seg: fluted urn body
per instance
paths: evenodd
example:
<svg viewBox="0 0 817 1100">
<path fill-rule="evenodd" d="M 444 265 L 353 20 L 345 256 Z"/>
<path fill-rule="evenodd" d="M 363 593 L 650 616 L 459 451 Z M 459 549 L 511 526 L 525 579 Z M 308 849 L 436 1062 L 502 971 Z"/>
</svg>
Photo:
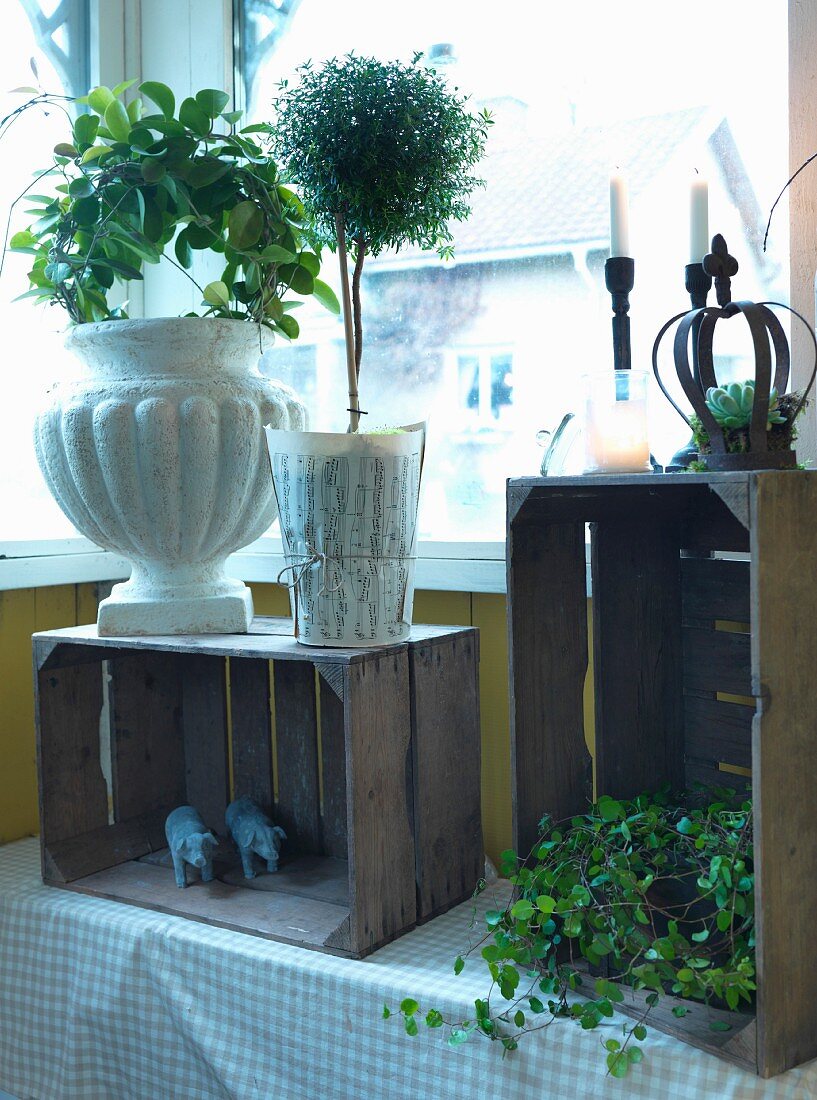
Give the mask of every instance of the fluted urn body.
<svg viewBox="0 0 817 1100">
<path fill-rule="evenodd" d="M 65 345 L 86 366 L 82 379 L 56 386 L 35 425 L 35 446 L 42 472 L 58 504 L 78 530 L 101 547 L 117 552 L 132 563 L 132 576 L 99 605 L 99 634 L 111 635 L 245 632 L 252 617 L 252 596 L 244 584 L 225 575 L 226 557 L 261 535 L 275 519 L 276 508 L 263 427 L 303 428 L 304 410 L 290 389 L 261 377 L 256 366 L 260 353 L 259 328 L 247 322 L 206 318 L 113 321 L 75 327 Z"/>
</svg>

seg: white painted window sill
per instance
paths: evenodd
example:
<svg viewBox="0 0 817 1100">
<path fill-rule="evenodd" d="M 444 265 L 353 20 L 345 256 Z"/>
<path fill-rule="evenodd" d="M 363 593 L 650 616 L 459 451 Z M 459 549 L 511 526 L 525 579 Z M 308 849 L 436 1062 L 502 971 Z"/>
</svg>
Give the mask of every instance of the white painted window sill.
<svg viewBox="0 0 817 1100">
<path fill-rule="evenodd" d="M 84 538 L 0 542 L 0 590 L 122 579 L 130 574 L 126 559 L 100 549 Z M 503 542 L 426 542 L 419 545 L 415 584 L 416 589 L 489 593 L 505 593 L 505 548 Z M 228 572 L 243 581 L 274 583 L 285 563 L 279 538 L 263 538 L 233 555 L 228 562 Z"/>
</svg>

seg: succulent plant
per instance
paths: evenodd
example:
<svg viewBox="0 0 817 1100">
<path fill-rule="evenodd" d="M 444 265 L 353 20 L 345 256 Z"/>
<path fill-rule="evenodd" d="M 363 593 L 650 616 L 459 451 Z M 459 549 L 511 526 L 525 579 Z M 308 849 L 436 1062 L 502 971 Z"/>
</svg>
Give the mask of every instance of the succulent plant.
<svg viewBox="0 0 817 1100">
<path fill-rule="evenodd" d="M 743 382 L 734 382 L 722 387 L 709 387 L 706 392 L 706 404 L 721 428 L 738 429 L 749 426 L 751 419 L 754 401 L 755 383 L 753 379 Z M 771 429 L 772 425 L 785 423 L 786 417 L 780 413 L 777 389 L 771 388 L 767 421 L 767 431 Z"/>
</svg>

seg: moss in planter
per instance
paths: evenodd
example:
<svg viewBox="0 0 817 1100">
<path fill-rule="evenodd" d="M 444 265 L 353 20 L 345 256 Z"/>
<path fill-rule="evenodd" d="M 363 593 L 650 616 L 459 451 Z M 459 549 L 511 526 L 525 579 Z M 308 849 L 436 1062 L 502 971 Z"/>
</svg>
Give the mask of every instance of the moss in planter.
<svg viewBox="0 0 817 1100">
<path fill-rule="evenodd" d="M 774 452 L 792 450 L 799 431 L 795 422 L 795 413 L 802 398 L 802 392 L 796 391 L 782 395 L 778 403 L 778 410 L 785 419 L 783 423 L 771 425 L 767 432 L 768 450 Z M 727 452 L 735 454 L 748 453 L 751 449 L 749 435 L 749 426 L 738 428 L 724 429 Z M 694 414 L 690 421 L 697 450 L 701 456 L 711 453 L 710 438 L 699 418 Z M 810 403 L 806 401 L 803 405 L 804 409 Z M 697 463 L 694 468 L 699 468 Z"/>
</svg>

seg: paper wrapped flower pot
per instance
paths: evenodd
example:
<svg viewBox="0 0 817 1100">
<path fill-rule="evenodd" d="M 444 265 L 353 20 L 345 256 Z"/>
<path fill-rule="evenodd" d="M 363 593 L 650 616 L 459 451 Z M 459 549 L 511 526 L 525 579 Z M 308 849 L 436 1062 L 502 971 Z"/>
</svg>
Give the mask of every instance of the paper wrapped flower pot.
<svg viewBox="0 0 817 1100">
<path fill-rule="evenodd" d="M 296 432 L 266 429 L 286 563 L 280 581 L 288 585 L 297 638 L 303 644 L 342 647 L 377 646 L 406 640 L 411 628 L 417 536 L 417 513 L 426 426 L 418 425 L 390 434 L 349 434 Z"/>
<path fill-rule="evenodd" d="M 96 544 L 130 560 L 132 576 L 99 605 L 98 628 L 102 636 L 246 632 L 253 614 L 250 589 L 224 572 L 227 556 L 262 535 L 276 517 L 276 506 L 265 449 L 264 425 L 296 429 L 304 424 L 303 409 L 291 391 L 262 377 L 255 367 L 261 350 L 259 328 L 246 322 L 207 318 L 179 318 L 154 320 L 122 320 L 76 326 L 68 336 L 67 346 L 87 367 L 81 380 L 54 387 L 49 407 L 36 419 L 35 445 L 41 470 L 56 501 L 77 529 Z"/>
</svg>

